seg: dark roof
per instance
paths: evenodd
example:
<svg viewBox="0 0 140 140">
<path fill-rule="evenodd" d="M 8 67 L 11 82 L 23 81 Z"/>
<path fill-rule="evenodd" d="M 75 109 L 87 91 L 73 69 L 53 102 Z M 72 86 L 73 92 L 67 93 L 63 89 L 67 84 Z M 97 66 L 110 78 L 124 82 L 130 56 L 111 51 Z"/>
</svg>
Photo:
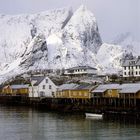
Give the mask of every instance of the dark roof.
<svg viewBox="0 0 140 140">
<path fill-rule="evenodd" d="M 47 77 L 43 76 L 35 76 L 31 78 L 31 81 L 34 80 L 37 82 L 33 85 L 36 86 L 37 86 Z"/>
<path fill-rule="evenodd" d="M 65 90 L 72 90 L 76 88 L 76 87 L 80 85 L 77 84 L 72 83 L 68 84 L 64 84 L 60 86 L 59 86 L 58 90 L 60 91 Z"/>
<path fill-rule="evenodd" d="M 5 86 L 2 85 L 0 85 L 0 89 L 1 89 Z"/>
<path fill-rule="evenodd" d="M 96 70 L 98 69 L 88 66 L 75 66 L 77 67 L 73 67 L 66 70 L 71 70 L 84 69 L 92 69 Z"/>
<path fill-rule="evenodd" d="M 138 59 L 136 65 L 139 66 L 140 66 L 140 59 Z"/>
<path fill-rule="evenodd" d="M 74 89 L 87 89 L 85 90 L 89 89 L 88 90 L 94 87 L 93 85 L 80 85 Z"/>
<path fill-rule="evenodd" d="M 75 87 L 75 90 L 82 90 L 83 89 L 90 90 L 96 87 L 94 86 L 96 85 L 84 84 L 82 85 L 78 85 L 80 86 Z"/>
<path fill-rule="evenodd" d="M 123 64 L 121 65 L 124 66 L 140 66 L 140 58 L 135 58 L 131 59 L 128 59 L 124 60 Z"/>
</svg>

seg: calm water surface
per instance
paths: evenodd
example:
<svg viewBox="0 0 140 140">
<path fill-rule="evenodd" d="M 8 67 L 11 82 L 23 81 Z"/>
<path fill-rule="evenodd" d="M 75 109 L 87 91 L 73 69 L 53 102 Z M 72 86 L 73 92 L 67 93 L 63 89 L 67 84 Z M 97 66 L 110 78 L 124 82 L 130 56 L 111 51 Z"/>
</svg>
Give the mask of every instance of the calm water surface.
<svg viewBox="0 0 140 140">
<path fill-rule="evenodd" d="M 77 115 L 60 113 L 56 113 L 40 111 L 32 109 L 20 107 L 8 107 L 0 106 L 0 140 L 136 140 L 140 139 L 140 123 L 138 123 L 134 120 L 131 122 L 125 120 L 117 121 L 109 119 L 110 120 L 97 120 L 85 119 L 85 117 L 81 115 Z"/>
</svg>

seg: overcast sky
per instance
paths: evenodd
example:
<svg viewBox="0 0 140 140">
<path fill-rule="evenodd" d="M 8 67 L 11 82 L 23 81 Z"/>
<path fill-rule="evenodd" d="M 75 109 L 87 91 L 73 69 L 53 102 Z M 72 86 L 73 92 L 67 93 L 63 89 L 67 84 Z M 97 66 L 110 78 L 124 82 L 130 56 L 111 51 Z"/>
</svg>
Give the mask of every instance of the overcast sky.
<svg viewBox="0 0 140 140">
<path fill-rule="evenodd" d="M 140 0 L 0 0 L 0 13 L 5 14 L 12 14 L 29 13 L 33 13 L 46 10 L 64 7 L 73 7 L 74 10 L 80 6 L 81 4 L 85 4 L 89 10 L 91 10 L 94 14 L 97 20 L 102 39 L 107 42 L 109 42 L 118 35 L 123 33 L 130 32 L 134 35 L 136 39 L 139 39 L 140 33 Z"/>
</svg>

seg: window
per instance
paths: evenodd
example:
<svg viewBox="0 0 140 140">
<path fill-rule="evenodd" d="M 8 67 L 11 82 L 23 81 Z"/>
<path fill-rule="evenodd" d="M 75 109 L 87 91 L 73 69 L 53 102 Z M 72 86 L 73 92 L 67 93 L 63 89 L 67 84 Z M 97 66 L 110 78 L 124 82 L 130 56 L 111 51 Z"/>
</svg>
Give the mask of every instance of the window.
<svg viewBox="0 0 140 140">
<path fill-rule="evenodd" d="M 124 75 L 126 75 L 126 72 L 124 72 Z"/>
<path fill-rule="evenodd" d="M 49 85 L 49 89 L 52 89 L 52 87 L 53 86 Z"/>
<path fill-rule="evenodd" d="M 43 85 L 43 89 L 45 89 L 45 85 Z"/>
<path fill-rule="evenodd" d="M 55 93 L 53 92 L 52 91 L 52 96 L 55 97 Z"/>
<path fill-rule="evenodd" d="M 45 94 L 42 90 L 40 93 L 40 97 L 44 97 L 45 95 Z"/>
<path fill-rule="evenodd" d="M 138 74 L 137 70 L 136 72 L 136 76 Z"/>
<path fill-rule="evenodd" d="M 137 70 L 137 65 L 136 68 Z"/>
<path fill-rule="evenodd" d="M 46 83 L 48 83 L 48 79 L 46 79 Z"/>
<path fill-rule="evenodd" d="M 124 67 L 124 70 L 126 70 L 126 67 Z"/>
</svg>

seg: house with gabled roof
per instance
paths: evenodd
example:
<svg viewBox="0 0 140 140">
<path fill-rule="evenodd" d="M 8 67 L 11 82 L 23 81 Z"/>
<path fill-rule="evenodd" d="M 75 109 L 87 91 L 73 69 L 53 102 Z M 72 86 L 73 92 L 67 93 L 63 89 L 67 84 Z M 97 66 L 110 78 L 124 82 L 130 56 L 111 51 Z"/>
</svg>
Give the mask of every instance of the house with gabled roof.
<svg viewBox="0 0 140 140">
<path fill-rule="evenodd" d="M 108 84 L 100 85 L 91 92 L 92 93 L 92 97 L 94 100 L 95 104 L 99 104 L 110 105 L 112 106 L 113 102 L 114 103 L 116 107 L 116 105 L 125 107 L 129 107 L 136 106 L 136 105 L 140 107 L 140 83 L 127 83 L 123 84 Z"/>
<path fill-rule="evenodd" d="M 94 96 L 92 97 L 106 97 L 110 98 L 111 97 L 115 97 L 119 98 L 123 97 L 127 98 L 129 94 L 137 95 L 134 97 L 139 98 L 140 98 L 140 83 L 126 83 L 122 84 L 104 84 L 100 85 L 96 88 L 93 91 L 92 89 L 92 93 Z"/>
<path fill-rule="evenodd" d="M 55 84 L 49 77 L 45 76 L 32 76 L 30 80 L 31 84 L 29 88 L 29 97 L 54 97 L 54 95 L 57 89 L 57 86 Z"/>
<path fill-rule="evenodd" d="M 3 95 L 15 95 L 28 96 L 29 94 L 29 85 L 25 85 L 22 84 L 18 85 L 7 85 L 3 87 L 2 92 Z"/>
<path fill-rule="evenodd" d="M 59 87 L 56 93 L 55 97 L 58 98 L 62 98 L 77 99 L 90 99 L 91 97 L 91 93 L 90 93 L 93 88 L 95 88 L 95 85 L 80 85 L 72 83 L 70 84 L 64 84 Z"/>
<path fill-rule="evenodd" d="M 106 98 L 115 97 L 116 98 L 117 97 L 118 99 L 119 95 L 119 92 L 120 88 L 121 88 L 119 84 L 103 84 L 105 85 L 100 85 L 92 91 L 92 96 L 95 97 L 102 97 Z"/>
<path fill-rule="evenodd" d="M 78 86 L 78 84 L 72 83 L 68 84 L 64 84 L 59 86 L 56 92 L 55 97 L 58 98 L 70 98 L 70 93 L 71 95 L 70 91 L 74 89 Z"/>
<path fill-rule="evenodd" d="M 130 77 L 140 77 L 140 56 L 136 57 L 138 58 L 135 57 L 131 59 L 127 59 L 123 60 L 122 66 L 123 70 L 123 77 L 127 77 L 125 78 Z"/>
</svg>

